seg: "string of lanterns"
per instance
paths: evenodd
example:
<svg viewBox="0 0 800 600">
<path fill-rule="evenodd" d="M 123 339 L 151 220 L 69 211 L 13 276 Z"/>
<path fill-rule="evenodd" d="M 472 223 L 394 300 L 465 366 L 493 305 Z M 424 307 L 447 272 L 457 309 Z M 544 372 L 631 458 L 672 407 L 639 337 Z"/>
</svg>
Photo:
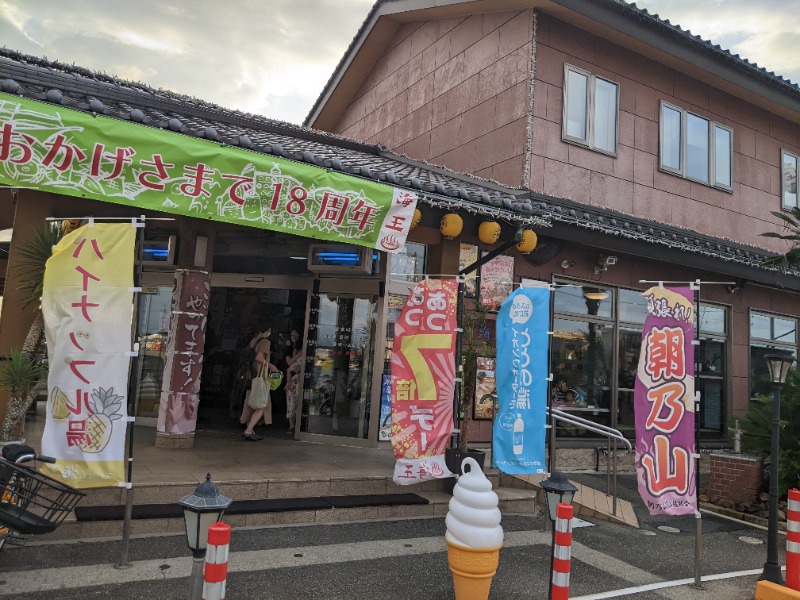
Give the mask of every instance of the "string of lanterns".
<svg viewBox="0 0 800 600">
<path fill-rule="evenodd" d="M 440 232 L 445 239 L 452 240 L 460 236 L 463 229 L 463 218 L 456 213 L 446 213 L 440 221 Z M 478 230 L 478 238 L 483 244 L 490 245 L 494 244 L 499 240 L 501 233 L 501 224 L 494 220 L 487 220 L 480 223 Z M 522 239 L 515 245 L 521 254 L 529 254 L 537 247 L 538 237 L 534 230 L 526 229 L 522 233 Z M 422 214 L 418 207 L 414 212 L 411 223 L 412 230 L 420 223 Z"/>
</svg>

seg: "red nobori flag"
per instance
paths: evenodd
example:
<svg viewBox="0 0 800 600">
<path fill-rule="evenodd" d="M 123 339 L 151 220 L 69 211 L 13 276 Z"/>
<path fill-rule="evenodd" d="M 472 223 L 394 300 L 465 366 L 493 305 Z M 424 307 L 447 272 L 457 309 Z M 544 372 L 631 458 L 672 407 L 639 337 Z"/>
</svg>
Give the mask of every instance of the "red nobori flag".
<svg viewBox="0 0 800 600">
<path fill-rule="evenodd" d="M 451 476 L 444 463 L 444 454 L 452 432 L 455 367 L 457 281 L 453 280 L 424 280 L 418 284 L 409 296 L 399 318 L 395 324 L 391 366 L 392 392 L 391 412 L 392 416 L 391 440 L 396 459 L 394 481 L 402 485 Z"/>
</svg>

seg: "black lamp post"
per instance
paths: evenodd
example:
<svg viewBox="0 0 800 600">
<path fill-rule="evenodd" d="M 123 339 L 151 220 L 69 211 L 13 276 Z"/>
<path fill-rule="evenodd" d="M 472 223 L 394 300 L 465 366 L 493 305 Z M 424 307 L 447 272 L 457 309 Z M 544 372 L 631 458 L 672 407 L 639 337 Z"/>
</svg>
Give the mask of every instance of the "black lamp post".
<svg viewBox="0 0 800 600">
<path fill-rule="evenodd" d="M 546 479 L 542 481 L 540 485 L 545 492 L 545 498 L 548 511 L 548 515 L 551 521 L 551 529 L 552 533 L 551 542 L 551 560 L 548 593 L 548 598 L 551 598 L 553 579 L 553 551 L 555 543 L 555 524 L 558 504 L 564 502 L 571 505 L 575 494 L 577 491 L 577 487 L 570 483 L 562 472 L 555 471 Z"/>
<path fill-rule="evenodd" d="M 769 502 L 767 557 L 760 580 L 766 580 L 780 585 L 784 584 L 781 567 L 778 561 L 778 526 L 777 519 L 779 490 L 778 483 L 779 474 L 780 426 L 780 412 L 781 390 L 786 378 L 788 371 L 795 359 L 789 355 L 769 354 L 764 357 L 768 364 L 771 385 L 773 390 L 773 412 L 772 425 Z"/>
<path fill-rule="evenodd" d="M 209 527 L 220 520 L 225 510 L 233 503 L 231 499 L 221 494 L 217 485 L 212 482 L 210 474 L 206 474 L 206 480 L 198 485 L 193 494 L 186 495 L 179 500 L 178 504 L 184 508 L 184 515 L 187 544 L 193 555 L 193 562 L 190 580 L 190 600 L 201 600 L 203 584 L 203 564 L 206 552 Z"/>
</svg>

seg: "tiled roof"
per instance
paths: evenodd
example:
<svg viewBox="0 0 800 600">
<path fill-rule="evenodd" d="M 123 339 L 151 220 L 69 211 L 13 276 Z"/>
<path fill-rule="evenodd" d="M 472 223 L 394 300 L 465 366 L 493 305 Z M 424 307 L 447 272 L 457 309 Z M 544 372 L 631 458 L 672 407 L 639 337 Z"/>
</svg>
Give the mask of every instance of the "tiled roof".
<svg viewBox="0 0 800 600">
<path fill-rule="evenodd" d="M 100 74 L 78 67 L 25 55 L 6 49 L 0 49 L 0 90 L 6 93 L 121 119 L 311 164 L 354 176 L 376 180 L 417 191 L 425 202 L 438 207 L 494 216 L 515 223 L 544 228 L 555 222 L 653 244 L 659 244 L 757 268 L 767 253 L 763 250 L 622 214 L 603 208 L 550 197 L 527 190 L 509 188 L 494 182 L 455 172 L 389 152 L 385 148 L 263 117 L 226 109 L 197 99 Z"/>
<path fill-rule="evenodd" d="M 651 13 L 647 9 L 638 7 L 635 2 L 628 2 L 624 0 L 609 0 L 619 5 L 623 11 L 634 11 L 635 16 L 649 21 L 656 25 L 679 35 L 687 43 L 717 55 L 718 60 L 736 63 L 749 71 L 752 76 L 771 79 L 774 83 L 794 92 L 800 92 L 800 86 L 786 78 L 764 68 L 749 60 L 697 35 L 693 35 L 691 31 L 683 28 L 677 24 L 672 24 L 668 19 L 661 19 L 657 13 Z"/>
</svg>

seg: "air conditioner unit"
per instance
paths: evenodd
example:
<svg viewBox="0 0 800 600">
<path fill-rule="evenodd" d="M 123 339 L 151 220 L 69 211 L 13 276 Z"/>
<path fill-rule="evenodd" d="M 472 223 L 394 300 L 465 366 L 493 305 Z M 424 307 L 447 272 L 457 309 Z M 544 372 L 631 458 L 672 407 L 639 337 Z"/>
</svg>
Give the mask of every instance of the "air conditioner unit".
<svg viewBox="0 0 800 600">
<path fill-rule="evenodd" d="M 309 248 L 308 263 L 308 270 L 316 273 L 337 274 L 347 273 L 372 274 L 376 251 L 370 248 L 339 245 L 335 244 L 311 244 Z"/>
<path fill-rule="evenodd" d="M 142 265 L 150 267 L 165 267 L 174 265 L 176 256 L 177 244 L 177 239 L 176 235 L 170 235 L 166 240 L 145 240 L 142 244 L 141 253 Z"/>
</svg>

